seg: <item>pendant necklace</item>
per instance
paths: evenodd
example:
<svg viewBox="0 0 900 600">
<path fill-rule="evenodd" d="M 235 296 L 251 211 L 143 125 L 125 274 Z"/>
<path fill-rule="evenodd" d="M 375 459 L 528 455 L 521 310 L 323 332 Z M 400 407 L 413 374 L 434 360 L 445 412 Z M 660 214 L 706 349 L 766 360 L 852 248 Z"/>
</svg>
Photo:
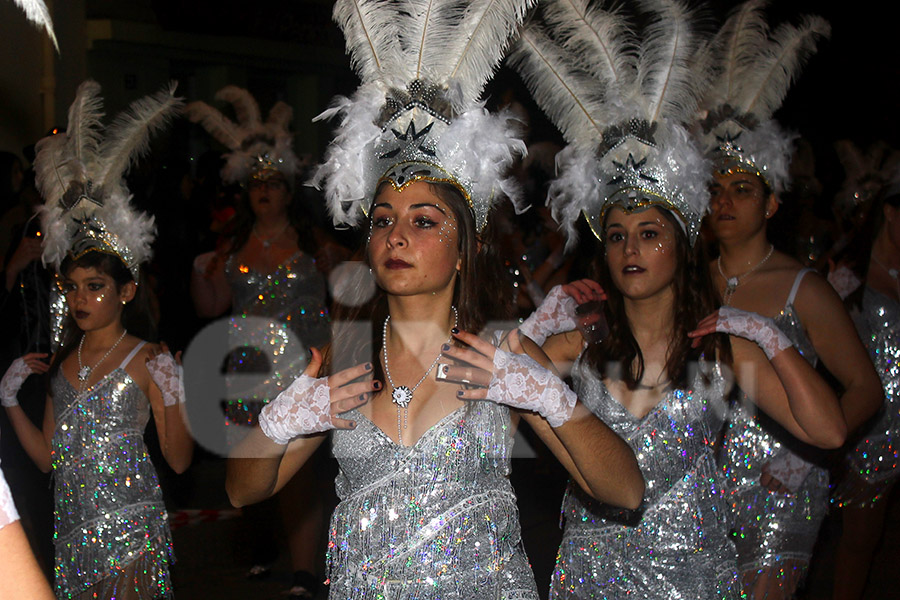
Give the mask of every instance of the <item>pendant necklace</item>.
<svg viewBox="0 0 900 600">
<path fill-rule="evenodd" d="M 85 335 L 83 335 L 79 343 L 77 351 L 77 361 L 79 369 L 77 373 L 77 378 L 80 383 L 79 392 L 83 392 L 86 388 L 86 384 L 94 370 L 108 357 L 124 338 L 127 334 L 127 330 L 123 330 L 123 332 L 119 338 L 93 366 L 83 365 L 82 360 L 82 351 Z"/>
<path fill-rule="evenodd" d="M 408 407 L 412 400 L 414 392 L 429 375 L 444 353 L 439 353 L 420 379 L 412 388 L 404 385 L 395 386 L 390 373 L 386 338 L 388 325 L 391 318 L 389 314 L 384 321 L 383 330 L 383 357 L 385 374 L 391 389 L 391 400 L 397 407 L 398 442 L 402 445 L 402 430 L 407 429 Z M 454 329 L 458 324 L 458 313 L 455 306 L 451 306 L 454 316 Z M 450 344 L 452 340 L 452 333 L 446 343 Z"/>
<path fill-rule="evenodd" d="M 717 264 L 719 272 L 722 277 L 726 282 L 726 287 L 723 296 L 723 305 L 728 305 L 739 284 L 745 279 L 768 261 L 774 252 L 774 245 L 770 244 L 770 248 L 764 258 L 754 266 L 740 275 L 734 276 L 729 278 L 725 274 L 722 267 L 721 253 L 717 260 Z"/>
<path fill-rule="evenodd" d="M 878 260 L 873 253 L 871 256 L 872 261 L 874 262 L 885 271 L 893 280 L 897 289 L 898 298 L 900 298 L 900 270 L 894 268 L 890 268 L 885 265 Z"/>
<path fill-rule="evenodd" d="M 278 238 L 286 231 L 290 224 L 289 222 L 286 222 L 284 226 L 276 233 L 266 238 L 264 238 L 258 233 L 256 225 L 253 226 L 252 231 L 253 235 L 257 238 L 266 250 L 268 250 L 276 239 Z"/>
</svg>

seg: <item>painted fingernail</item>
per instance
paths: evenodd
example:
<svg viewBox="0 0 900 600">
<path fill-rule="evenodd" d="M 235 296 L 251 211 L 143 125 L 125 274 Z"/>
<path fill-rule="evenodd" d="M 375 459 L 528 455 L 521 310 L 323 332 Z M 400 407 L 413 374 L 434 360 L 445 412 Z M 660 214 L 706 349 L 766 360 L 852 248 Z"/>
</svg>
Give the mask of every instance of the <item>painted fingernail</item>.
<svg viewBox="0 0 900 600">
<path fill-rule="evenodd" d="M 382 386 L 382 384 L 378 381 L 374 381 L 373 386 L 374 389 L 376 390 L 380 390 Z"/>
<path fill-rule="evenodd" d="M 366 363 L 365 368 L 367 371 L 372 369 L 372 363 Z"/>
<path fill-rule="evenodd" d="M 361 401 L 365 401 L 366 399 L 366 394 L 360 394 L 359 399 Z"/>
<path fill-rule="evenodd" d="M 451 333 L 454 334 L 458 334 L 460 331 L 457 327 L 453 327 L 451 330 Z"/>
<path fill-rule="evenodd" d="M 441 348 L 441 351 L 444 352 L 449 351 L 450 347 L 450 345 L 448 344 L 443 344 Z"/>
<path fill-rule="evenodd" d="M 459 397 L 462 397 L 464 395 L 464 391 L 462 390 L 458 390 L 456 394 L 458 398 Z"/>
<path fill-rule="evenodd" d="M 350 422 L 349 427 L 351 429 L 355 429 L 357 426 L 356 422 Z"/>
</svg>

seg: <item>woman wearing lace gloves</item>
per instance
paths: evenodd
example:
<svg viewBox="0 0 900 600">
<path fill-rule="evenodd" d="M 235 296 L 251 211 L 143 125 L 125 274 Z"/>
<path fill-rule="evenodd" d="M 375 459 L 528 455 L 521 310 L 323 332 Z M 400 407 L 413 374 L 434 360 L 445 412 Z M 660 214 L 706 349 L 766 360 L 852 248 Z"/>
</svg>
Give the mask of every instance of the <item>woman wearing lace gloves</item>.
<svg viewBox="0 0 900 600">
<path fill-rule="evenodd" d="M 178 366 L 165 348 L 146 343 L 134 333 L 148 334 L 149 311 L 141 292 L 139 265 L 148 259 L 154 232 L 152 220 L 132 208 L 120 177 L 131 156 L 122 152 L 120 142 L 134 149 L 178 105 L 171 88 L 145 100 L 128 117 L 118 120 L 105 140 L 99 133 L 99 85 L 90 81 L 80 85 L 74 109 L 70 110 L 67 134 L 44 139 L 39 144 L 35 166 L 46 207 L 41 231 L 45 231 L 43 259 L 57 270 L 63 321 L 61 345 L 49 365 L 50 385 L 42 428 L 33 425 L 15 399 L 19 386 L 30 373 L 49 370 L 37 354 L 17 359 L 0 384 L 4 406 L 21 444 L 40 469 L 53 472 L 55 512 L 55 582 L 58 596 L 70 598 L 159 598 L 172 596 L 169 566 L 173 559 L 168 519 L 156 473 L 143 440 L 143 432 L 152 416 L 165 460 L 179 474 L 190 465 L 193 447 L 183 413 L 184 393 Z M 54 166 L 66 161 L 79 167 L 61 174 Z M 79 140 L 94 139 L 97 145 L 79 146 Z"/>
</svg>

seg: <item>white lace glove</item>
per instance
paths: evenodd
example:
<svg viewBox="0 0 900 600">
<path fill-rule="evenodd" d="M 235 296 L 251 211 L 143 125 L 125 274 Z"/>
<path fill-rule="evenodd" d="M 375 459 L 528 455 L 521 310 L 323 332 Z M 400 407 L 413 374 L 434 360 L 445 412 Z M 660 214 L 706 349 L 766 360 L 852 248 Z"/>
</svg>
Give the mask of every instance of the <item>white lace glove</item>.
<svg viewBox="0 0 900 600">
<path fill-rule="evenodd" d="M 786 488 L 792 493 L 796 493 L 804 481 L 811 469 L 813 465 L 790 451 L 784 450 L 768 461 L 763 467 L 764 472 L 776 479 Z"/>
<path fill-rule="evenodd" d="M 493 364 L 493 373 L 487 392 L 487 398 L 496 402 L 517 408 L 536 412 L 545 418 L 552 427 L 557 427 L 568 421 L 572 414 L 578 397 L 560 378 L 527 355 L 511 353 L 498 348 L 494 353 Z"/>
<path fill-rule="evenodd" d="M 19 357 L 13 361 L 0 382 L 0 404 L 5 407 L 18 406 L 17 394 L 25 380 L 33 373 L 32 369 L 26 362 L 24 357 Z"/>
<path fill-rule="evenodd" d="M 827 279 L 843 301 L 845 299 L 859 287 L 862 283 L 851 269 L 845 266 L 840 266 L 828 273 Z"/>
<path fill-rule="evenodd" d="M 331 391 L 327 378 L 314 378 L 303 374 L 262 409 L 259 418 L 259 424 L 264 434 L 278 444 L 286 444 L 298 436 L 335 429 L 330 412 Z"/>
<path fill-rule="evenodd" d="M 19 519 L 19 518 L 9 487 L 0 469 L 0 529 L 13 522 Z"/>
<path fill-rule="evenodd" d="M 754 342 L 759 345 L 770 361 L 778 354 L 793 345 L 791 341 L 775 324 L 773 320 L 751 312 L 745 311 L 728 306 L 719 308 L 715 331 L 743 338 Z"/>
<path fill-rule="evenodd" d="M 563 286 L 557 284 L 549 292 L 535 312 L 530 315 L 519 327 L 519 331 L 541 346 L 551 335 L 574 330 L 578 326 L 575 317 L 577 305 L 575 300 L 563 290 Z"/>
<path fill-rule="evenodd" d="M 177 405 L 185 402 L 185 395 L 183 367 L 177 363 L 170 353 L 164 352 L 157 355 L 146 363 L 148 371 L 152 380 L 160 390 L 166 407 Z"/>
</svg>

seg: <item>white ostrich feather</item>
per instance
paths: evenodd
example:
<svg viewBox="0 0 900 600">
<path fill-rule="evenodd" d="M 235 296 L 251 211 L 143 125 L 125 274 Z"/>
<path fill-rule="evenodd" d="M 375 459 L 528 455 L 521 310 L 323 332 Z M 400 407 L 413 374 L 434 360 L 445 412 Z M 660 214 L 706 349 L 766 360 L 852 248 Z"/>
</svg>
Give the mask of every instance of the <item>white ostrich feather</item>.
<svg viewBox="0 0 900 600">
<path fill-rule="evenodd" d="M 521 74 L 535 100 L 551 120 L 561 131 L 567 142 L 576 144 L 585 139 L 594 140 L 600 139 L 604 130 L 610 123 L 611 114 L 605 110 L 603 88 L 594 77 L 573 65 L 569 53 L 565 53 L 551 40 L 543 29 L 535 25 L 527 28 L 522 31 L 508 58 L 508 63 Z"/>
<path fill-rule="evenodd" d="M 345 36 L 347 53 L 350 57 L 352 66 L 364 84 L 396 74 L 403 63 L 398 42 L 400 32 L 398 15 L 394 3 L 381 0 L 337 0 L 333 12 L 333 19 L 341 29 Z"/>
<path fill-rule="evenodd" d="M 279 101 L 271 108 L 266 122 L 267 124 L 276 128 L 280 131 L 286 131 L 293 118 L 293 108 L 285 102 Z"/>
<path fill-rule="evenodd" d="M 620 10 L 612 9 L 600 9 L 597 5 L 589 6 L 589 0 L 562 0 L 544 5 L 542 14 L 545 22 L 554 32 L 555 38 L 569 49 L 572 56 L 580 58 L 579 64 L 601 81 L 618 86 L 628 85 L 634 79 L 637 66 L 636 41 L 634 32 Z"/>
<path fill-rule="evenodd" d="M 185 106 L 185 113 L 190 121 L 199 124 L 217 141 L 232 151 L 240 148 L 244 133 L 239 126 L 227 118 L 218 110 L 202 101 L 194 101 Z"/>
<path fill-rule="evenodd" d="M 59 46 L 53 29 L 52 20 L 48 9 L 43 0 L 14 0 L 19 7 L 23 9 L 28 20 L 43 28 L 51 40 L 57 52 L 59 52 Z"/>
<path fill-rule="evenodd" d="M 182 99 L 174 96 L 177 82 L 171 82 L 167 87 L 153 95 L 134 101 L 124 112 L 119 114 L 107 130 L 107 136 L 102 148 L 104 167 L 100 172 L 97 182 L 99 186 L 108 188 L 123 187 L 122 179 L 131 165 L 149 150 L 149 137 L 164 128 L 182 106 Z"/>
<path fill-rule="evenodd" d="M 70 107 L 68 113 L 66 135 L 69 144 L 68 152 L 85 166 L 92 167 L 101 160 L 100 151 L 102 136 L 102 99 L 100 95 L 100 86 L 96 81 L 88 80 L 80 84 L 76 92 L 76 99 Z"/>
<path fill-rule="evenodd" d="M 762 120 L 770 117 L 783 101 L 788 89 L 809 57 L 815 52 L 817 39 L 830 37 L 830 25 L 823 19 L 816 16 L 806 16 L 799 27 L 784 23 L 772 33 L 771 41 L 756 59 L 754 72 L 746 74 L 743 97 L 738 107 L 744 114 L 751 114 Z"/>
<path fill-rule="evenodd" d="M 747 75 L 753 70 L 757 56 L 767 43 L 769 30 L 763 9 L 767 5 L 767 0 L 749 0 L 734 9 L 713 41 L 713 47 L 719 58 L 717 82 L 708 90 L 705 100 L 707 104 L 715 106 L 733 103 Z"/>
</svg>

